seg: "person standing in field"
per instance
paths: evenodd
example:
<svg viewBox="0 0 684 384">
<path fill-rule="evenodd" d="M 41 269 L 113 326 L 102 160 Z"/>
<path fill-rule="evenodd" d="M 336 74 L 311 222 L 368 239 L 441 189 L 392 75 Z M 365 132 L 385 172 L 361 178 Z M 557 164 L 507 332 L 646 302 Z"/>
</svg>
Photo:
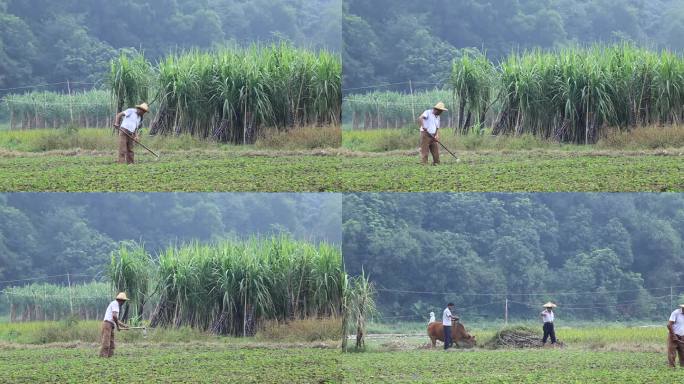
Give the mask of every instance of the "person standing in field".
<svg viewBox="0 0 684 384">
<path fill-rule="evenodd" d="M 556 345 L 556 337 L 554 327 L 554 323 L 555 315 L 553 309 L 557 307 L 554 303 L 550 302 L 544 304 L 544 310 L 540 314 L 543 324 L 543 337 L 542 341 L 544 346 L 550 336 L 551 341 L 551 345 Z"/>
<path fill-rule="evenodd" d="M 149 111 L 149 107 L 147 103 L 142 103 L 117 114 L 115 118 L 114 126 L 119 130 L 119 140 L 118 163 L 134 164 L 134 151 L 133 151 L 135 140 L 139 140 L 138 130 L 142 127 L 143 116 Z"/>
<path fill-rule="evenodd" d="M 684 367 L 684 304 L 681 304 L 679 309 L 672 312 L 667 327 L 669 332 L 668 345 L 668 362 L 670 367 L 675 368 L 675 359 L 679 354 L 679 363 L 680 367 Z"/>
<path fill-rule="evenodd" d="M 100 357 L 112 357 L 115 347 L 115 335 L 114 330 L 126 329 L 129 327 L 119 321 L 120 308 L 128 299 L 125 293 L 122 292 L 117 295 L 115 300 L 110 303 L 106 311 L 101 330 L 101 344 Z"/>
<path fill-rule="evenodd" d="M 450 302 L 444 310 L 443 313 L 442 322 L 444 334 L 444 350 L 447 350 L 452 344 L 451 335 L 452 321 L 458 319 L 452 315 L 452 311 L 454 307 L 454 304 Z"/>
<path fill-rule="evenodd" d="M 428 158 L 428 154 L 432 153 L 433 165 L 437 165 L 440 163 L 439 156 L 439 140 L 440 116 L 444 111 L 448 111 L 443 102 L 439 102 L 431 109 L 426 110 L 419 118 L 418 120 L 420 127 L 421 137 L 420 141 L 421 161 L 422 165 L 427 165 Z"/>
</svg>

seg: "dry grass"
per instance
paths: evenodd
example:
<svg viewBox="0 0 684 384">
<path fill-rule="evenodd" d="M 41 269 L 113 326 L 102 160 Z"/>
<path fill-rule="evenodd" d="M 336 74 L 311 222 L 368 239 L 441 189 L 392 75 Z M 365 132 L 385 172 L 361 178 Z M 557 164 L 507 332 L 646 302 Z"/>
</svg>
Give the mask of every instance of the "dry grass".
<svg viewBox="0 0 684 384">
<path fill-rule="evenodd" d="M 616 129 L 611 129 L 600 139 L 596 145 L 599 148 L 622 149 L 656 149 L 679 148 L 684 147 L 684 125 L 679 125 L 675 126 L 668 126 L 662 127 L 656 126 L 652 126 L 634 129 L 629 131 L 620 131 Z"/>
<path fill-rule="evenodd" d="M 331 126 L 317 127 L 311 126 L 309 127 L 302 127 L 296 128 L 286 131 L 279 131 L 275 129 L 267 129 L 262 132 L 256 142 L 256 147 L 261 148 L 286 150 L 303 149 L 332 148 L 337 148 L 341 146 L 342 138 L 341 126 Z"/>
<path fill-rule="evenodd" d="M 286 323 L 282 323 L 270 322 L 257 333 L 256 339 L 260 341 L 305 341 L 309 342 L 322 341 L 339 340 L 341 336 L 341 330 L 342 328 L 341 319 L 333 318 L 327 318 L 323 319 L 312 319 L 296 320 Z"/>
</svg>

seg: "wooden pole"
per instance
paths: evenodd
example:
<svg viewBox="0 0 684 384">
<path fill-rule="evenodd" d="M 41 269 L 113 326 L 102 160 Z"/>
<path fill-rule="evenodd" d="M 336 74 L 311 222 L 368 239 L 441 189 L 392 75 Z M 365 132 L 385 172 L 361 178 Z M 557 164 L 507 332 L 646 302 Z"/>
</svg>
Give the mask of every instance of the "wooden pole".
<svg viewBox="0 0 684 384">
<path fill-rule="evenodd" d="M 73 305 L 72 292 L 70 280 L 70 275 L 67 271 L 67 277 L 69 289 L 69 293 L 70 309 L 70 313 L 72 317 L 73 315 Z"/>
<path fill-rule="evenodd" d="M 247 315 L 247 292 L 245 292 L 244 298 L 243 317 L 243 337 L 246 337 L 246 333 Z"/>
<path fill-rule="evenodd" d="M 410 80 L 409 79 L 409 84 L 411 96 L 411 101 L 412 115 L 412 119 L 416 120 L 415 119 L 416 115 L 415 112 L 414 101 L 414 97 L 412 85 L 412 81 Z"/>
<path fill-rule="evenodd" d="M 70 116 L 71 122 L 72 127 L 74 124 L 73 109 L 71 93 L 70 84 L 69 80 L 67 80 L 67 85 L 69 97 Z"/>
<path fill-rule="evenodd" d="M 508 325 L 508 300 L 506 297 L 505 302 L 505 325 Z"/>
</svg>

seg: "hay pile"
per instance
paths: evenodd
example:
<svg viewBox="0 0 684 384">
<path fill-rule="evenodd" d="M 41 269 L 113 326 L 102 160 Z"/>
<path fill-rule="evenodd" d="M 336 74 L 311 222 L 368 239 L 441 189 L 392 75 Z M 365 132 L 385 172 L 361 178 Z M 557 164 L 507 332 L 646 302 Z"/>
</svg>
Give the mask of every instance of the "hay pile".
<svg viewBox="0 0 684 384">
<path fill-rule="evenodd" d="M 485 347 L 494 349 L 507 348 L 543 348 L 542 339 L 543 333 L 536 329 L 526 326 L 514 326 L 505 328 L 497 332 L 485 345 Z M 557 341 L 558 346 L 562 347 L 564 343 Z M 550 344 L 549 340 L 546 345 Z"/>
</svg>

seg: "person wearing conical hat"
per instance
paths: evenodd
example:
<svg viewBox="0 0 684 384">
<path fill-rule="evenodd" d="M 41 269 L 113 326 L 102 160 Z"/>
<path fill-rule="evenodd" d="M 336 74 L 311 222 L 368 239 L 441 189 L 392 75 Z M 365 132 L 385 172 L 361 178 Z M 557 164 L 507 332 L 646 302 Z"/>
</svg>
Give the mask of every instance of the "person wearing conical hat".
<svg viewBox="0 0 684 384">
<path fill-rule="evenodd" d="M 554 315 L 553 309 L 557 307 L 553 302 L 548 302 L 543 306 L 544 310 L 540 314 L 543 324 L 543 337 L 542 341 L 545 346 L 549 336 L 551 340 L 551 345 L 556 345 L 556 337 L 554 327 L 555 313 Z"/>
<path fill-rule="evenodd" d="M 107 308 L 101 330 L 101 344 L 100 357 L 112 357 L 115 347 L 115 335 L 114 330 L 128 329 L 128 327 L 119 320 L 119 316 L 121 307 L 128 299 L 125 292 L 120 292 Z"/>
<path fill-rule="evenodd" d="M 139 131 L 142 126 L 143 116 L 149 111 L 149 107 L 147 103 L 141 103 L 134 108 L 130 108 L 116 115 L 114 125 L 119 131 L 119 140 L 118 163 L 134 164 L 134 152 L 133 150 L 135 141 L 139 139 Z"/>
<path fill-rule="evenodd" d="M 439 155 L 439 140 L 440 116 L 444 111 L 448 111 L 443 102 L 439 102 L 431 109 L 426 110 L 419 118 L 418 122 L 420 126 L 420 134 L 421 164 L 427 165 L 429 152 L 432 154 L 433 164 L 434 165 L 440 164 Z"/>
<path fill-rule="evenodd" d="M 679 354 L 679 363 L 680 367 L 684 367 L 684 304 L 681 304 L 679 309 L 672 312 L 667 327 L 669 332 L 668 343 L 668 362 L 670 367 L 675 368 L 675 359 Z"/>
</svg>

